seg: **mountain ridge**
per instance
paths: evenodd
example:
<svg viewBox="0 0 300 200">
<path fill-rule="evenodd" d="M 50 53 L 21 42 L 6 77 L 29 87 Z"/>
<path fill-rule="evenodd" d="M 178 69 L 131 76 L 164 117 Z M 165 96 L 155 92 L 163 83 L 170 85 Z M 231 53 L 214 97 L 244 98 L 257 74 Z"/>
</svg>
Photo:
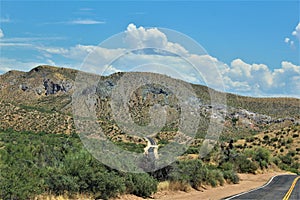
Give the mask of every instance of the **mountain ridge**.
<svg viewBox="0 0 300 200">
<path fill-rule="evenodd" d="M 5 129 L 12 128 L 18 131 L 26 130 L 27 131 L 57 133 L 75 133 L 74 123 L 72 116 L 72 95 L 74 91 L 76 76 L 80 71 L 75 69 L 54 67 L 55 66 L 42 65 L 34 68 L 28 72 L 14 71 L 10 71 L 0 76 L 0 102 L 6 106 L 1 106 L 0 128 Z M 292 124 L 299 123 L 300 116 L 299 112 L 300 104 L 300 99 L 294 98 L 258 98 L 241 96 L 233 94 L 226 93 L 227 104 L 211 106 L 210 101 L 210 94 L 218 95 L 222 93 L 202 85 L 191 84 L 201 104 L 201 115 L 203 118 L 202 124 L 197 132 L 199 133 L 199 137 L 203 137 L 208 126 L 210 117 L 221 117 L 219 116 L 213 116 L 213 110 L 218 110 L 224 118 L 224 125 L 225 127 L 223 135 L 229 136 L 240 134 L 239 137 L 264 130 L 267 128 L 284 127 L 288 124 Z M 156 103 L 158 103 L 169 106 L 168 110 L 167 123 L 163 130 L 166 132 L 175 131 L 178 124 L 180 109 L 178 106 L 178 99 L 170 92 L 158 85 L 140 87 L 131 97 L 131 105 L 130 110 L 135 122 L 141 125 L 149 123 L 149 108 Z M 110 95 L 117 82 L 124 73 L 118 73 L 108 76 L 99 76 L 99 81 L 96 94 L 98 100 L 97 113 L 99 118 L 105 129 L 112 138 L 118 138 L 122 132 L 112 121 L 110 105 Z M 29 121 L 36 118 L 41 119 L 38 125 L 32 125 Z M 22 116 L 19 121 L 14 119 L 20 119 L 15 116 Z M 58 115 L 57 120 L 51 119 Z M 47 121 L 54 122 L 51 126 Z M 19 113 L 26 113 L 25 116 Z M 44 126 L 48 128 L 41 128 Z"/>
</svg>

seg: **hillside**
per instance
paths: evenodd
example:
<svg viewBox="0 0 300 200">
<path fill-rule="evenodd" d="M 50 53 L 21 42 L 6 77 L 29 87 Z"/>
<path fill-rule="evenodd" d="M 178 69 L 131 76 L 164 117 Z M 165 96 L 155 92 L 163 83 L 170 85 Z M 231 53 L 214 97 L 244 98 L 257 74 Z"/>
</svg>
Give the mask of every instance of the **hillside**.
<svg viewBox="0 0 300 200">
<path fill-rule="evenodd" d="M 262 147 L 270 151 L 272 155 L 274 163 L 281 168 L 285 170 L 291 170 L 292 167 L 296 169 L 300 167 L 300 124 L 296 125 L 290 125 L 286 127 L 276 130 L 268 130 L 260 133 L 254 136 L 251 136 L 244 139 L 238 140 L 234 143 L 234 147 L 240 152 L 243 152 L 258 148 L 258 147 Z"/>
<path fill-rule="evenodd" d="M 18 131 L 26 131 L 56 133 L 65 133 L 67 134 L 75 132 L 71 104 L 75 85 L 75 81 L 77 70 L 47 66 L 39 66 L 28 72 L 11 71 L 0 76 L 0 102 L 1 106 L 0 111 L 0 129 L 12 129 Z M 282 128 L 289 124 L 294 124 L 299 123 L 300 114 L 300 99 L 290 98 L 256 98 L 239 96 L 231 94 L 226 94 L 227 105 L 220 101 L 218 105 L 210 105 L 210 94 L 219 95 L 220 93 L 201 85 L 191 85 L 198 97 L 200 104 L 201 125 L 197 131 L 197 137 L 204 137 L 211 117 L 219 118 L 212 113 L 215 111 L 224 117 L 224 129 L 221 138 L 226 139 L 234 137 L 241 138 L 261 131 Z M 176 131 L 180 112 L 180 108 L 176 96 L 166 88 L 159 85 L 148 85 L 140 88 L 131 96 L 130 109 L 131 115 L 135 122 L 141 125 L 149 123 L 149 116 L 148 112 L 150 107 L 155 104 L 168 105 L 167 123 L 160 134 L 162 137 L 157 139 L 168 139 L 172 132 Z M 98 104 L 96 110 L 99 121 L 109 137 L 116 140 L 120 140 L 119 136 L 122 131 L 113 122 L 110 105 L 111 92 L 123 73 L 119 73 L 104 77 L 99 77 L 99 81 L 96 92 Z M 137 140 L 127 136 L 132 143 Z"/>
<path fill-rule="evenodd" d="M 122 129 L 114 118 L 111 105 L 112 93 L 118 82 L 126 73 L 118 73 L 105 77 L 87 74 L 99 82 L 93 87 L 87 87 L 81 82 L 75 82 L 77 76 L 80 72 L 72 69 L 60 68 L 49 66 L 39 66 L 28 72 L 11 71 L 0 76 L 0 172 L 0 199 L 44 199 L 64 196 L 68 199 L 108 199 L 124 194 L 136 195 L 143 198 L 150 197 L 165 185 L 166 190 L 179 191 L 201 190 L 208 186 L 214 187 L 239 183 L 240 179 L 237 173 L 250 173 L 254 174 L 268 170 L 280 169 L 300 173 L 299 150 L 300 135 L 299 111 L 300 99 L 286 98 L 255 98 L 226 94 L 227 100 L 227 105 L 222 101 L 212 104 L 210 100 L 210 94 L 218 97 L 223 94 L 201 85 L 191 85 L 198 96 L 190 101 L 196 104 L 200 118 L 199 127 L 195 129 L 196 136 L 187 151 L 174 162 L 153 172 L 145 173 L 131 173 L 116 170 L 100 162 L 89 152 L 76 132 L 72 109 L 72 99 L 76 94 L 75 87 L 83 85 L 84 89 L 82 93 L 87 97 L 89 90 L 95 90 L 95 100 L 87 103 L 94 103 L 96 118 L 107 138 L 120 148 L 143 155 L 141 168 L 146 169 L 149 157 L 143 153 L 146 142 L 141 136 L 132 136 L 130 128 Z M 161 148 L 174 140 L 174 136 L 179 133 L 180 116 L 182 112 L 178 97 L 169 89 L 159 84 L 146 84 L 133 91 L 127 104 L 130 115 L 135 123 L 142 126 L 150 123 L 149 111 L 154 105 L 159 108 L 158 104 L 166 108 L 166 122 L 153 138 Z M 207 155 L 199 157 L 199 151 L 205 137 L 210 121 L 217 120 L 224 125 L 220 139 Z M 163 75 L 158 75 L 162 80 L 171 78 Z M 182 81 L 171 79 L 177 83 L 187 84 Z M 158 154 L 162 155 L 163 150 L 159 149 Z M 112 155 L 107 150 L 104 155 Z M 152 72 L 143 75 L 154 75 Z"/>
</svg>

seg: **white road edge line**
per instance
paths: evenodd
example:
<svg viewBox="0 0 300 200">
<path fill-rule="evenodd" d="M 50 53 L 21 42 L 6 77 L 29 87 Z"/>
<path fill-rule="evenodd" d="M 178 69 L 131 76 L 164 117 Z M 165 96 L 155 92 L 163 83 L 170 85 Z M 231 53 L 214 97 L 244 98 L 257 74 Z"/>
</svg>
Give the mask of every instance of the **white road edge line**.
<svg viewBox="0 0 300 200">
<path fill-rule="evenodd" d="M 275 177 L 280 176 L 286 175 L 288 174 L 284 174 L 280 175 L 277 175 L 272 177 L 266 184 L 262 186 L 248 191 L 244 192 L 238 194 L 225 199 L 223 200 L 230 200 L 236 197 L 249 193 L 263 188 L 267 186 L 272 182 Z"/>
</svg>

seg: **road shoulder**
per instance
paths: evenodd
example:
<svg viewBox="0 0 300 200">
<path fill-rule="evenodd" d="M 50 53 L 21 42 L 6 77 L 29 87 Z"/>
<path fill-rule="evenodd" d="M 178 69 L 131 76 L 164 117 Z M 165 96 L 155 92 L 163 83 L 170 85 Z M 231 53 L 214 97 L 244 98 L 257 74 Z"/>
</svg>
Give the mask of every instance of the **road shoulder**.
<svg viewBox="0 0 300 200">
<path fill-rule="evenodd" d="M 159 192 L 153 196 L 155 199 L 170 200 L 179 200 L 184 199 L 188 200 L 209 199 L 220 199 L 240 193 L 263 186 L 265 184 L 271 179 L 271 177 L 282 174 L 288 174 L 284 172 L 269 172 L 267 173 L 254 175 L 252 174 L 239 174 L 240 179 L 240 183 L 238 184 L 225 184 L 224 186 L 220 186 L 215 188 L 210 187 L 206 187 L 201 191 L 191 190 L 193 191 L 187 192 L 171 192 L 169 191 Z"/>
</svg>

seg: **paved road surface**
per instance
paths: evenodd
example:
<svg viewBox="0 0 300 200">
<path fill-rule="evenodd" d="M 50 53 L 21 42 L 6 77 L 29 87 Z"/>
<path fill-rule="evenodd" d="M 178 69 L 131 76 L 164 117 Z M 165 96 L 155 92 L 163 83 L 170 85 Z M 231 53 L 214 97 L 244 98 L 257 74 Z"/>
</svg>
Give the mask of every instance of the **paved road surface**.
<svg viewBox="0 0 300 200">
<path fill-rule="evenodd" d="M 246 200 L 244 199 L 251 200 L 282 200 L 291 187 L 297 175 L 280 175 L 272 178 L 272 179 L 268 184 L 257 189 L 252 190 L 252 191 L 239 194 L 225 199 L 226 200 L 234 200 L 241 199 Z M 297 183 L 293 189 L 288 199 L 291 200 L 300 200 L 300 180 L 298 180 Z"/>
<path fill-rule="evenodd" d="M 148 152 L 147 153 L 150 158 L 155 160 L 156 157 L 155 152 L 155 148 L 157 148 L 157 144 L 156 144 L 155 140 L 150 137 L 145 137 L 145 139 L 146 139 L 148 143 L 146 149 L 144 149 Z"/>
<path fill-rule="evenodd" d="M 300 200 L 300 179 L 299 179 L 296 184 L 291 194 L 289 199 L 292 200 Z"/>
</svg>

